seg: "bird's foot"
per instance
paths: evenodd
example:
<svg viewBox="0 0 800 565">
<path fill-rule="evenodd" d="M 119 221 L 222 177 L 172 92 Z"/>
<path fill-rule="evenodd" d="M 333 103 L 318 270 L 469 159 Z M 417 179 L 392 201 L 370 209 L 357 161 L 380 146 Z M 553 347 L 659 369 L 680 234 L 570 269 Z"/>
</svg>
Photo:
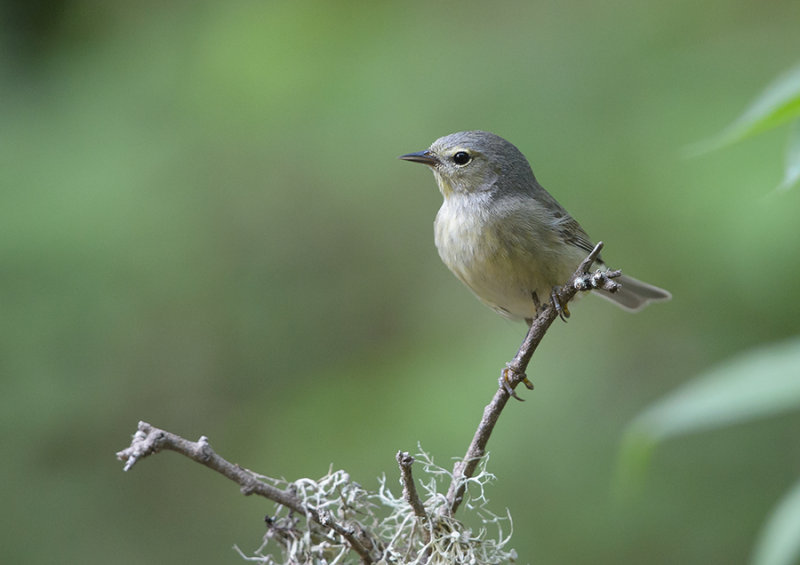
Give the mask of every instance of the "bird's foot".
<svg viewBox="0 0 800 565">
<path fill-rule="evenodd" d="M 567 322 L 567 320 L 571 314 L 568 308 L 566 303 L 562 303 L 559 296 L 560 287 L 554 287 L 551 292 L 551 302 L 562 321 Z"/>
<path fill-rule="evenodd" d="M 518 396 L 513 388 L 521 382 L 530 390 L 534 390 L 534 386 L 524 373 L 520 373 L 508 364 L 501 372 L 501 376 L 499 380 L 500 384 L 504 389 L 508 395 L 520 401 L 524 401 L 524 399 Z"/>
</svg>

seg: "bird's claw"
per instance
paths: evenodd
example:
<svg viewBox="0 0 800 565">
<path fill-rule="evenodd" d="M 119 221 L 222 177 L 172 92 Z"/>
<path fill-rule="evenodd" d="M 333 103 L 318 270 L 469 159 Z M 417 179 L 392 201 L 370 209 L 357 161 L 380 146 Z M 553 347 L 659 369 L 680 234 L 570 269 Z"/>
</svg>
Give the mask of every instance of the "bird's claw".
<svg viewBox="0 0 800 565">
<path fill-rule="evenodd" d="M 555 286 L 551 292 L 551 301 L 555 309 L 562 321 L 567 322 L 567 320 L 571 314 L 569 311 L 566 303 L 562 303 L 559 297 L 560 288 Z"/>
<path fill-rule="evenodd" d="M 519 373 L 509 366 L 507 366 L 501 371 L 500 384 L 508 395 L 519 401 L 524 401 L 524 399 L 517 395 L 512 384 L 513 381 L 515 385 L 520 382 L 524 384 L 529 390 L 533 390 L 534 386 L 524 373 Z"/>
</svg>

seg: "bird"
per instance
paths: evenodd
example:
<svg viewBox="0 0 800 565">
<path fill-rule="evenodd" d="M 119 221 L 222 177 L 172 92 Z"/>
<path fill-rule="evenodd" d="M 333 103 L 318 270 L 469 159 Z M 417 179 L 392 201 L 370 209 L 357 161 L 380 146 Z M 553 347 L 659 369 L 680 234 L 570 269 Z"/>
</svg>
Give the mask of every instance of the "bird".
<svg viewBox="0 0 800 565">
<path fill-rule="evenodd" d="M 582 227 L 537 180 L 527 159 L 516 146 L 498 135 L 486 131 L 474 130 L 455 133 L 438 138 L 425 150 L 401 155 L 398 159 L 425 164 L 432 170 L 444 200 L 434 222 L 435 245 L 444 264 L 484 303 L 504 317 L 531 322 L 540 310 L 543 299 L 552 298 L 557 309 L 562 309 L 553 290 L 566 282 L 595 246 Z M 599 289 L 593 291 L 627 311 L 638 312 L 652 302 L 669 300 L 672 295 L 668 291 L 626 275 L 613 279 L 622 286 L 615 292 Z M 595 265 L 601 272 L 608 269 L 599 255 Z"/>
</svg>

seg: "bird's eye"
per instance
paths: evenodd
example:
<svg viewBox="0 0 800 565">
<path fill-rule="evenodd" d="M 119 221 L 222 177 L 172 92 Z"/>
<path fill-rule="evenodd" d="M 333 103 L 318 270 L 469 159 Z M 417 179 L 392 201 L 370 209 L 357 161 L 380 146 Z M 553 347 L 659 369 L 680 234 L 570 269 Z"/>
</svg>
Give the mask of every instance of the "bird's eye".
<svg viewBox="0 0 800 565">
<path fill-rule="evenodd" d="M 464 165 L 468 163 L 471 159 L 470 155 L 464 151 L 459 151 L 454 154 L 452 158 L 454 163 L 458 165 Z"/>
</svg>

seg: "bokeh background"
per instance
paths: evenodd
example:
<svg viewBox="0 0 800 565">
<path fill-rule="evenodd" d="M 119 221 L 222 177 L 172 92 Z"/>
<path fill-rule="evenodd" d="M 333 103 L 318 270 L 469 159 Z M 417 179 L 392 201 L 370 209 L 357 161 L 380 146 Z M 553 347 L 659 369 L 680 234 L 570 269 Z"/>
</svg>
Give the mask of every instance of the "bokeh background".
<svg viewBox="0 0 800 565">
<path fill-rule="evenodd" d="M 430 172 L 395 156 L 427 147 L 437 136 L 464 129 L 488 129 L 511 140 L 530 158 L 541 181 L 605 247 L 610 264 L 673 291 L 675 299 L 634 317 L 592 297 L 575 304 L 569 325 L 555 324 L 528 371 L 537 388 L 505 412 L 491 442 L 491 507 L 512 512 L 520 562 L 541 564 L 746 563 L 764 518 L 799 474 L 798 414 L 671 441 L 658 450 L 638 497 L 621 500 L 614 495 L 618 449 L 625 426 L 644 406 L 738 351 L 798 334 L 798 190 L 778 195 L 786 131 L 777 130 L 720 151 L 689 159 L 685 148 L 716 133 L 735 118 L 771 79 L 800 60 L 800 4 L 794 1 L 556 2 L 118 2 L 41 0 L 0 3 L 0 421 L 2 429 L 3 560 L 12 563 L 242 563 L 232 544 L 252 552 L 259 544 L 269 503 L 240 495 L 232 483 L 177 455 L 164 454 L 123 473 L 113 454 L 127 445 L 139 419 L 192 438 L 206 434 L 222 456 L 263 473 L 290 478 L 322 476 L 331 464 L 371 489 L 382 472 L 396 485 L 395 451 L 423 448 L 445 467 L 463 453 L 502 366 L 516 351 L 525 327 L 499 318 L 472 297 L 438 261 L 431 223 L 441 200 Z"/>
</svg>

